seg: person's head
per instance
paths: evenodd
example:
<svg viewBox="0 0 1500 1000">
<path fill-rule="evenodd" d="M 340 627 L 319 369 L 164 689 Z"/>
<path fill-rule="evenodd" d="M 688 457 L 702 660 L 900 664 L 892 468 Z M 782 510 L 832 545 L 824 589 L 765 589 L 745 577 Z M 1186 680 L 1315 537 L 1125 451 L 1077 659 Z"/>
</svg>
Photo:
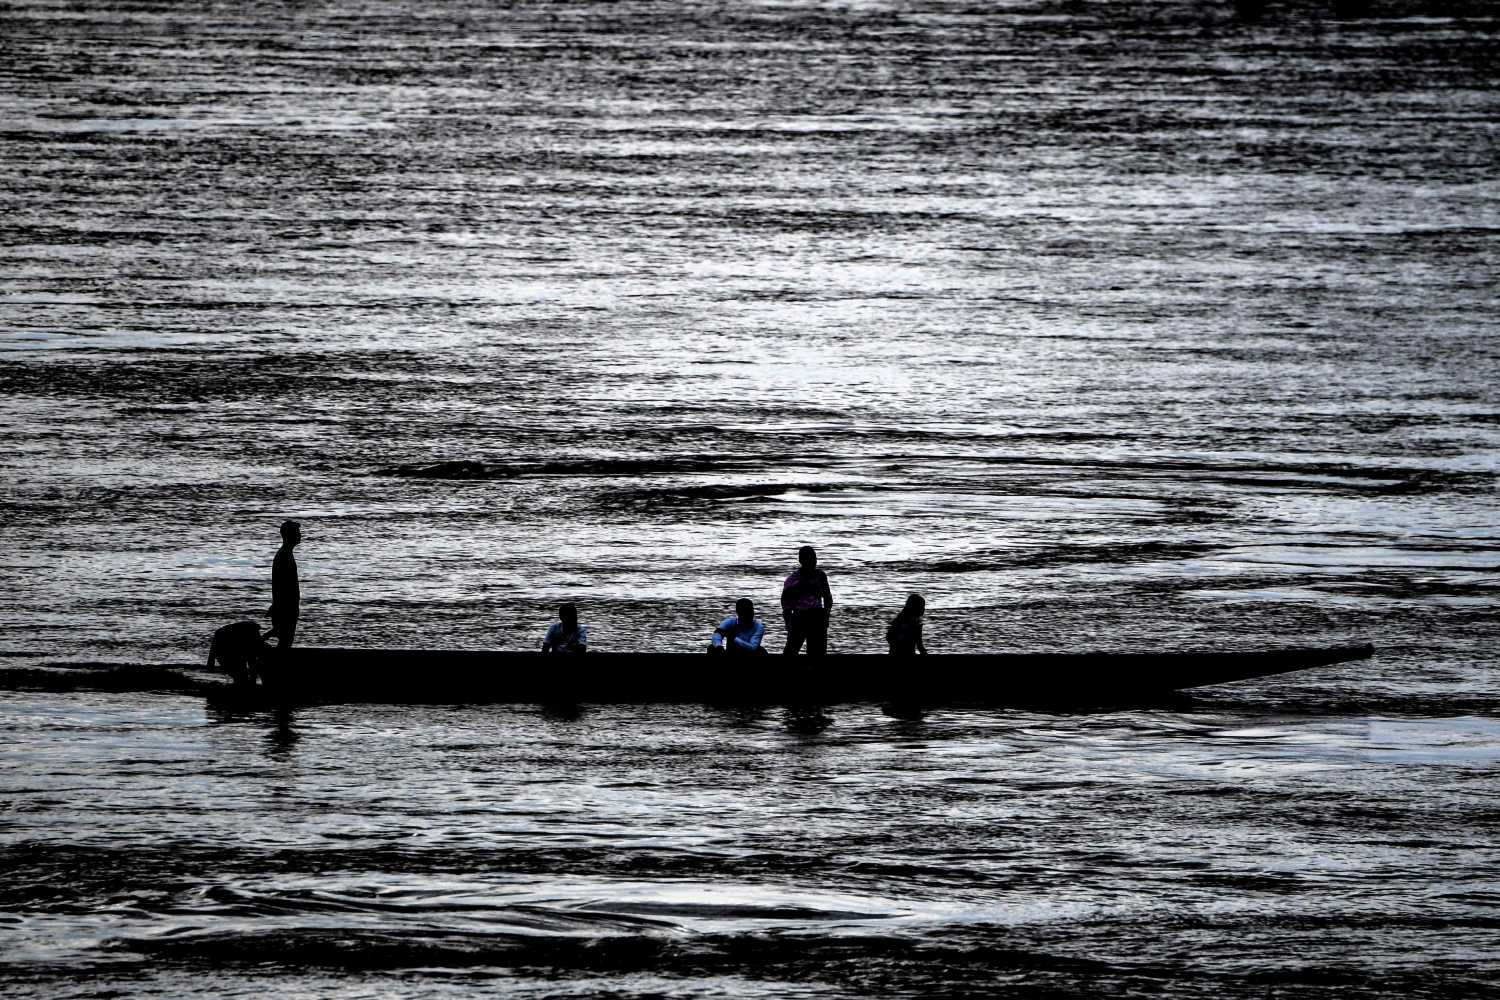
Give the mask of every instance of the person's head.
<svg viewBox="0 0 1500 1000">
<path fill-rule="evenodd" d="M 735 606 L 739 620 L 743 623 L 748 624 L 753 621 L 755 611 L 753 601 L 748 598 L 742 598 L 737 601 Z"/>
<path fill-rule="evenodd" d="M 810 570 L 816 567 L 817 563 L 817 555 L 815 550 L 811 545 L 807 545 L 800 548 L 798 554 L 798 559 L 800 566 L 804 569 Z"/>
<path fill-rule="evenodd" d="M 294 546 L 300 542 L 301 538 L 300 524 L 296 521 L 292 520 L 285 520 L 280 527 L 280 535 L 285 545 Z"/>
<path fill-rule="evenodd" d="M 907 598 L 902 611 L 903 616 L 913 619 L 922 617 L 925 611 L 925 600 L 922 595 L 914 593 Z"/>
<path fill-rule="evenodd" d="M 559 620 L 566 626 L 570 628 L 576 627 L 578 620 L 578 611 L 576 605 L 570 602 L 566 602 L 561 604 L 558 609 Z"/>
</svg>

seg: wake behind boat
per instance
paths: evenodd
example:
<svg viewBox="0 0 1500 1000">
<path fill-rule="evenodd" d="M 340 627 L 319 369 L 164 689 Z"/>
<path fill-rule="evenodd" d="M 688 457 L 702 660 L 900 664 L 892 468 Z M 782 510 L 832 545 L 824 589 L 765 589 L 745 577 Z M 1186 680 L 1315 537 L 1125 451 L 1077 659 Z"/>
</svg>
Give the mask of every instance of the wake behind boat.
<svg viewBox="0 0 1500 1000">
<path fill-rule="evenodd" d="M 303 647 L 270 651 L 264 661 L 262 686 L 225 686 L 209 696 L 221 705 L 324 703 L 728 703 L 779 704 L 898 703 L 924 706 L 1033 704 L 1040 702 L 1099 704 L 1148 699 L 1184 689 L 1239 681 L 1371 657 L 1372 644 L 1230 652 L 941 654 L 922 657 L 871 655 L 715 657 L 689 653 L 592 653 L 572 655 L 476 650 Z"/>
</svg>

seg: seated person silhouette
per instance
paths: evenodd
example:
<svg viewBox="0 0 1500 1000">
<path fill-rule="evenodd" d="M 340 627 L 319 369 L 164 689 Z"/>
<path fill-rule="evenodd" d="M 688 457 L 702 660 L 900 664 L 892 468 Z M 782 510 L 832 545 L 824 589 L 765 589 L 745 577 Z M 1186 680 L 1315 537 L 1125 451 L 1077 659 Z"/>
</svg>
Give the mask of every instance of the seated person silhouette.
<svg viewBox="0 0 1500 1000">
<path fill-rule="evenodd" d="M 261 673 L 262 659 L 270 649 L 263 635 L 257 622 L 246 620 L 221 627 L 213 635 L 206 666 L 211 669 L 216 663 L 229 674 L 237 686 L 250 686 L 255 684 L 257 674 Z"/>
<path fill-rule="evenodd" d="M 559 621 L 551 625 L 542 642 L 541 653 L 587 653 L 587 628 L 579 623 L 577 606 L 569 601 L 560 605 L 558 611 Z"/>
<path fill-rule="evenodd" d="M 910 594 L 902 610 L 896 615 L 888 629 L 886 635 L 890 655 L 926 655 L 927 651 L 923 642 L 922 632 L 925 609 L 925 599 L 919 594 Z"/>
<path fill-rule="evenodd" d="M 713 639 L 708 648 L 709 653 L 754 654 L 763 654 L 767 652 L 761 644 L 766 627 L 755 615 L 753 602 L 746 597 L 736 601 L 736 615 L 725 618 L 715 630 Z"/>
</svg>

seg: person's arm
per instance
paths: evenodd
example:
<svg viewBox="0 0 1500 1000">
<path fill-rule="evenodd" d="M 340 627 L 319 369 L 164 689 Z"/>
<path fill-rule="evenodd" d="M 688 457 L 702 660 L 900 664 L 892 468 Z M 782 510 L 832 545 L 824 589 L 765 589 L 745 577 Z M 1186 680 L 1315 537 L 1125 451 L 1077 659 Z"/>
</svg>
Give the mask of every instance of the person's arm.
<svg viewBox="0 0 1500 1000">
<path fill-rule="evenodd" d="M 271 587 L 272 591 L 272 601 L 267 613 L 273 620 L 277 618 L 284 595 L 285 588 L 282 550 L 278 550 L 273 558 Z"/>
<path fill-rule="evenodd" d="M 541 645 L 541 652 L 546 653 L 553 651 L 553 641 L 556 630 L 556 625 L 549 627 L 545 635 Z"/>
<path fill-rule="evenodd" d="M 726 630 L 730 627 L 731 623 L 738 619 L 731 617 L 723 620 L 715 629 L 711 643 L 711 648 L 723 648 L 726 635 Z"/>
<path fill-rule="evenodd" d="M 756 618 L 747 636 L 743 634 L 735 635 L 734 642 L 745 650 L 752 652 L 760 646 L 765 629 L 764 623 Z"/>
<path fill-rule="evenodd" d="M 833 600 L 827 574 L 827 572 L 821 573 L 822 593 L 825 611 L 831 611 L 833 604 Z"/>
<path fill-rule="evenodd" d="M 576 651 L 580 653 L 586 653 L 588 648 L 587 627 L 580 624 L 577 631 L 576 646 Z"/>
<path fill-rule="evenodd" d="M 786 578 L 781 594 L 780 601 L 784 617 L 789 617 L 792 612 L 791 602 L 794 598 L 796 590 L 793 580 L 795 574 Z"/>
<path fill-rule="evenodd" d="M 923 639 L 922 625 L 919 621 L 916 626 L 916 649 L 919 655 L 927 655 L 927 651 L 924 644 Z"/>
</svg>

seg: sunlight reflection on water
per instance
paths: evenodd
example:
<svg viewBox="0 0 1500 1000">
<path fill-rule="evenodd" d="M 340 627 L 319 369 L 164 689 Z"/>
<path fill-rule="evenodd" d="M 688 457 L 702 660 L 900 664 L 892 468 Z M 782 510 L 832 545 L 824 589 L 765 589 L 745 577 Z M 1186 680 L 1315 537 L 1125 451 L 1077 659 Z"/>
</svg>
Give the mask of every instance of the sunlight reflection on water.
<svg viewBox="0 0 1500 1000">
<path fill-rule="evenodd" d="M 1 979 L 10 995 L 458 994 L 877 995 L 1481 995 L 1493 980 L 1497 468 L 1493 22 L 1292 4 L 1008 5 L 983 11 L 878 5 L 418 10 L 398 0 L 343 7 L 68 8 L 24 0 L 7 10 L 0 264 L 0 501 L 9 529 L 0 624 Z M 799 544 L 815 542 L 833 579 L 835 649 L 874 651 L 907 592 L 928 595 L 927 644 L 936 651 L 1221 648 L 1374 641 L 1374 660 L 1206 692 L 1176 707 L 1102 713 L 946 712 L 901 722 L 869 706 L 837 706 L 825 731 L 802 732 L 783 713 L 590 706 L 571 714 L 523 709 L 353 707 L 235 718 L 171 693 L 30 694 L 10 671 L 80 660 L 200 664 L 215 626 L 264 613 L 276 523 L 303 520 L 304 642 L 530 649 L 562 599 L 579 601 L 599 649 L 695 649 L 738 595 L 770 611 Z M 420 473 L 447 461 L 480 464 L 468 480 Z"/>
</svg>

